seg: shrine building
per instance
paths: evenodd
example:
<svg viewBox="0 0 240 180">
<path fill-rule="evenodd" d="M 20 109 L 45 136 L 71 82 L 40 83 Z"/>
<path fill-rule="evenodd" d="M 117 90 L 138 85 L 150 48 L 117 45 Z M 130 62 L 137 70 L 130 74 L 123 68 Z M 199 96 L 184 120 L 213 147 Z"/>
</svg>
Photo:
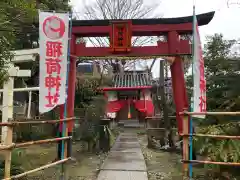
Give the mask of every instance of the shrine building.
<svg viewBox="0 0 240 180">
<path fill-rule="evenodd" d="M 124 120 L 132 119 L 133 120 L 139 120 L 139 122 L 144 122 L 146 116 L 154 116 L 154 106 L 152 100 L 152 95 L 151 91 L 152 85 L 152 74 L 147 69 L 142 71 L 125 71 L 121 73 L 114 73 L 112 78 L 113 84 L 111 87 L 104 87 L 103 89 L 105 96 L 107 99 L 107 103 L 106 114 L 108 118 L 114 119 L 118 122 Z"/>
</svg>

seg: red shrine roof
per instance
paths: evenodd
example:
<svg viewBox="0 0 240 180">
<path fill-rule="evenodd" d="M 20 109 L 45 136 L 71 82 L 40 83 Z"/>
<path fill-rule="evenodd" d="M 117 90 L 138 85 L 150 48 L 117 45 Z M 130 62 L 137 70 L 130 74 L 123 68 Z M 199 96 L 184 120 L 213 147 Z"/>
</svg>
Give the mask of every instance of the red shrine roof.
<svg viewBox="0 0 240 180">
<path fill-rule="evenodd" d="M 123 73 L 115 73 L 113 76 L 113 86 L 111 87 L 107 87 L 103 88 L 104 91 L 117 90 L 126 90 L 145 89 L 151 89 L 152 87 L 152 78 L 151 73 L 149 73 L 146 71 L 126 71 Z"/>
</svg>

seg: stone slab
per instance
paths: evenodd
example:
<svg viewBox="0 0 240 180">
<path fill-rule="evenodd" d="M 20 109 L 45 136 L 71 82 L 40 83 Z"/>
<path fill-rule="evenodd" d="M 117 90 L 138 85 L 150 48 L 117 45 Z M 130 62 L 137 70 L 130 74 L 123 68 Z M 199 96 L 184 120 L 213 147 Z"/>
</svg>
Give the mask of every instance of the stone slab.
<svg viewBox="0 0 240 180">
<path fill-rule="evenodd" d="M 97 180 L 148 180 L 147 174 L 147 170 L 144 158 L 142 154 L 141 148 L 137 138 L 137 135 L 134 133 L 121 133 L 117 139 L 108 156 L 104 162 L 100 170 L 100 172 Z"/>
<path fill-rule="evenodd" d="M 101 170 L 116 170 L 133 171 L 146 171 L 146 166 L 145 161 L 141 152 L 118 152 L 112 151 L 114 152 L 111 152 L 103 164 L 101 168 Z"/>
<path fill-rule="evenodd" d="M 112 147 L 111 151 L 115 151 L 130 150 L 134 150 L 132 151 L 137 150 L 141 150 L 141 148 L 139 144 L 140 143 L 134 143 L 136 142 L 132 143 L 119 143 L 121 142 L 117 143 Z"/>
<path fill-rule="evenodd" d="M 102 171 L 100 172 L 97 180 L 148 180 L 147 172 L 130 171 L 110 171 L 106 170 L 108 171 Z"/>
</svg>

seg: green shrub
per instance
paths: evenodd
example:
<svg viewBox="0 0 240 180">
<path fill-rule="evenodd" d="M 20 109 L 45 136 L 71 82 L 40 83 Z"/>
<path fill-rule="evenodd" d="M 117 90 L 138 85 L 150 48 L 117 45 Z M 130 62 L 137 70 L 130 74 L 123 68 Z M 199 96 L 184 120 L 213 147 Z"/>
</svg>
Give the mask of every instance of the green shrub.
<svg viewBox="0 0 240 180">
<path fill-rule="evenodd" d="M 224 162 L 240 162 L 240 144 L 239 140 L 225 139 L 224 140 L 212 138 L 198 137 L 200 138 L 194 138 L 194 145 L 196 150 L 198 150 L 199 154 L 211 161 Z M 238 123 L 228 123 L 230 124 L 210 125 L 212 126 L 203 127 L 199 129 L 198 133 L 204 134 L 217 135 L 238 136 L 240 135 L 240 124 Z M 218 172 L 220 177 L 223 171 L 224 172 L 231 172 L 233 173 L 236 169 L 237 168 L 231 167 L 226 167 L 215 165 L 206 165 L 206 168 L 214 173 Z"/>
<path fill-rule="evenodd" d="M 39 124 L 35 125 L 31 124 L 23 124 L 25 125 L 15 126 L 14 129 L 14 141 L 17 142 L 22 142 L 36 140 L 40 140 L 49 138 L 53 137 L 57 135 L 56 126 L 57 128 L 56 124 Z M 59 114 L 58 109 L 55 109 L 45 114 L 41 118 L 41 120 L 54 120 L 59 119 Z M 37 119 L 34 121 L 38 121 Z"/>
<path fill-rule="evenodd" d="M 14 150 L 12 153 L 11 169 L 11 175 L 15 175 L 20 174 L 24 172 L 24 170 L 21 165 L 21 163 L 18 159 L 19 154 L 19 150 Z M 3 160 L 1 161 L 0 162 L 0 179 L 3 179 L 4 177 L 5 165 L 5 161 Z M 23 177 L 18 180 L 24 180 L 28 178 L 25 177 Z"/>
</svg>

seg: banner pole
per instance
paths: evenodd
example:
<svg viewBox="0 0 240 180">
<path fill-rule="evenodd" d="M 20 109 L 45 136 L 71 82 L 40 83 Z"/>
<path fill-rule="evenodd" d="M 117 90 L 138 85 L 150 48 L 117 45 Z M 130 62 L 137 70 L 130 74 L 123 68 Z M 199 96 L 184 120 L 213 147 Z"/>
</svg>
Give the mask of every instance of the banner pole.
<svg viewBox="0 0 240 180">
<path fill-rule="evenodd" d="M 68 83 L 69 69 L 70 63 L 71 47 L 71 43 L 72 25 L 72 11 L 69 15 L 70 22 L 69 27 L 68 44 L 68 52 L 67 65 L 67 69 L 66 86 L 66 95 L 64 107 L 64 119 L 67 118 L 67 101 Z M 66 141 L 62 141 L 61 152 L 61 159 L 62 159 L 66 158 L 64 156 L 66 155 L 67 157 L 67 145 Z M 67 129 L 66 122 L 63 122 L 62 127 L 62 137 L 64 137 L 68 136 L 68 131 Z M 62 166 L 62 173 L 61 180 L 64 180 L 66 176 L 66 170 L 65 163 L 63 163 Z"/>
<path fill-rule="evenodd" d="M 195 52 L 195 45 L 196 25 L 196 20 L 195 7 L 195 3 L 193 6 L 193 34 L 192 51 L 192 77 L 193 87 L 194 85 L 194 60 L 196 55 Z M 193 120 L 191 115 L 190 118 L 190 128 L 189 145 L 189 160 L 191 161 L 193 158 L 193 136 L 192 138 L 193 130 Z M 193 172 L 193 170 L 192 163 L 189 163 L 189 180 L 192 180 Z M 194 91 L 194 87 L 193 89 L 192 95 L 191 99 L 190 112 L 193 112 L 194 104 L 194 97 L 193 99 Z"/>
</svg>

